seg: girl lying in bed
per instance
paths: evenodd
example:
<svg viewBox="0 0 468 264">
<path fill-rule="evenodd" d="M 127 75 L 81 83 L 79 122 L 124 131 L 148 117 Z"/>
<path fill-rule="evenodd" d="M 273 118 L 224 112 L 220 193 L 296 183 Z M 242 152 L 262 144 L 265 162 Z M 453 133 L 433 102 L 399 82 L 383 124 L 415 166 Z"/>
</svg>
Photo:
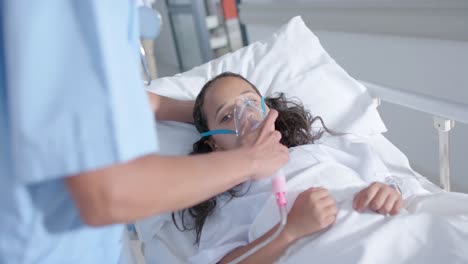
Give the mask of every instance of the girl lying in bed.
<svg viewBox="0 0 468 264">
<path fill-rule="evenodd" d="M 270 194 L 270 181 L 245 183 L 197 205 L 173 215 L 173 221 L 180 230 L 195 230 L 195 243 L 199 245 L 200 253 L 192 258 L 190 262 L 209 263 L 225 263 L 234 259 L 270 236 L 276 230 L 276 226 L 254 241 L 248 244 L 238 242 L 247 240 L 248 227 L 253 221 L 256 214 Z M 289 212 L 286 227 L 276 239 L 247 259 L 244 263 L 272 263 L 293 243 L 299 239 L 319 232 L 331 226 L 335 222 L 338 211 L 336 203 L 326 188 L 315 186 L 304 191 L 298 195 Z M 242 76 L 227 72 L 217 76 L 204 85 L 196 100 L 193 115 L 196 128 L 200 133 L 220 129 L 233 129 L 233 101 L 241 95 L 259 104 L 262 96 L 256 87 Z M 322 137 L 323 132 L 314 133 L 312 129 L 313 122 L 320 121 L 326 133 L 330 133 L 320 117 L 313 117 L 300 103 L 289 100 L 282 93 L 276 96 L 265 98 L 266 110 L 279 112 L 274 126 L 282 135 L 281 143 L 290 148 L 313 143 Z M 398 190 L 388 185 L 375 182 L 358 192 L 354 197 L 353 208 L 360 212 L 368 208 L 381 214 L 397 214 L 402 206 L 402 198 Z M 194 144 L 192 154 L 226 150 L 238 147 L 237 135 L 221 135 L 204 136 Z M 226 223 L 224 216 L 229 212 L 231 223 Z M 238 203 L 234 203 L 240 197 L 245 198 Z"/>
</svg>

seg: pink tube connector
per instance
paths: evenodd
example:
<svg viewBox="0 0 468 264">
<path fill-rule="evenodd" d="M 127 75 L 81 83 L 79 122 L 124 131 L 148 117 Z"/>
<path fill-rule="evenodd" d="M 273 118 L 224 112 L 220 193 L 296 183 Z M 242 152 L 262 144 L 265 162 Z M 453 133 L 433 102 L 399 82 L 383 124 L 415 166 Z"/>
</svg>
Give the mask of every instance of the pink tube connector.
<svg viewBox="0 0 468 264">
<path fill-rule="evenodd" d="M 272 181 L 272 185 L 274 194 L 275 194 L 276 200 L 278 207 L 285 207 L 287 203 L 286 190 L 286 183 L 285 178 L 281 170 L 277 172 L 277 174 L 273 177 Z"/>
</svg>

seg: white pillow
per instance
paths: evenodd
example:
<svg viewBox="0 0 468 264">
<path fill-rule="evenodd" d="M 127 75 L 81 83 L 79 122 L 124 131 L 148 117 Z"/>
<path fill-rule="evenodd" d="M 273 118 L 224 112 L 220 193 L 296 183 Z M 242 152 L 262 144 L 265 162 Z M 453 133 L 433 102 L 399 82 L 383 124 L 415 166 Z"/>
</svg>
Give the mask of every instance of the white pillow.
<svg viewBox="0 0 468 264">
<path fill-rule="evenodd" d="M 233 53 L 228 54 L 184 73 L 173 76 L 154 80 L 149 88 L 151 92 L 179 99 L 194 99 L 206 82 L 222 72 L 229 71 L 241 74 L 250 81 L 266 96 L 276 92 L 284 92 L 287 97 L 298 97 L 313 116 L 320 115 L 328 127 L 338 132 L 366 135 L 385 132 L 386 128 L 379 115 L 374 104 L 365 87 L 347 74 L 328 54 L 321 45 L 317 37 L 309 30 L 300 17 L 294 17 L 265 42 L 256 42 Z M 160 133 L 159 138 L 169 140 L 174 137 L 170 134 Z"/>
</svg>

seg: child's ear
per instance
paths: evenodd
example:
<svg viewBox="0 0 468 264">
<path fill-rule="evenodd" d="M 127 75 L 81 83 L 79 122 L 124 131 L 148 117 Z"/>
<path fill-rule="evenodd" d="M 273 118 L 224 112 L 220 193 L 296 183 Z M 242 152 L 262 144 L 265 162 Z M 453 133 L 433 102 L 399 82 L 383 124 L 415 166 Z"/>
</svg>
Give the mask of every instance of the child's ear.
<svg viewBox="0 0 468 264">
<path fill-rule="evenodd" d="M 215 151 L 219 150 L 219 149 L 218 145 L 214 142 L 213 138 L 209 138 L 206 142 L 206 144 L 208 144 L 213 151 Z"/>
</svg>

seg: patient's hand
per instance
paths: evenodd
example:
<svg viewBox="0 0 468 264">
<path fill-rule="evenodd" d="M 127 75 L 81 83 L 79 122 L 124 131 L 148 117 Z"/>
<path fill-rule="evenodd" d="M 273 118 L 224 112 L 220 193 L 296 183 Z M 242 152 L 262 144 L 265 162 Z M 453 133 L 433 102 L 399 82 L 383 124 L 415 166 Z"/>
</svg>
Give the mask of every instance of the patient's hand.
<svg viewBox="0 0 468 264">
<path fill-rule="evenodd" d="M 291 210 L 288 215 L 287 223 L 284 231 L 294 240 L 316 233 L 330 226 L 335 222 L 338 209 L 337 210 L 336 202 L 325 188 L 315 188 L 313 187 L 299 194 L 299 195 L 295 201 Z"/>
<path fill-rule="evenodd" d="M 400 193 L 392 187 L 383 183 L 375 182 L 371 184 L 371 185 L 357 193 L 354 199 L 353 204 L 353 208 L 358 211 L 361 212 L 370 207 L 374 211 L 383 214 L 388 214 L 393 215 L 397 214 L 401 210 L 403 203 L 402 197 Z"/>
</svg>

